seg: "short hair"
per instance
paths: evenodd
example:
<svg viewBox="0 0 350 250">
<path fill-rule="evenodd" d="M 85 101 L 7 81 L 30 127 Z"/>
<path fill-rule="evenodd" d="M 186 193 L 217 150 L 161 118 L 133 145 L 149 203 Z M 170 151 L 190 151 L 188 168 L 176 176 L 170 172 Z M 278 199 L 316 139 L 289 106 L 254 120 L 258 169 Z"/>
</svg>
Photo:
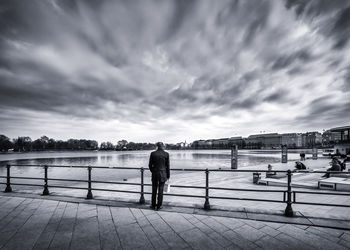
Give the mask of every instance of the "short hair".
<svg viewBox="0 0 350 250">
<path fill-rule="evenodd" d="M 164 147 L 164 146 L 163 142 L 157 142 L 156 145 L 158 148 Z"/>
</svg>

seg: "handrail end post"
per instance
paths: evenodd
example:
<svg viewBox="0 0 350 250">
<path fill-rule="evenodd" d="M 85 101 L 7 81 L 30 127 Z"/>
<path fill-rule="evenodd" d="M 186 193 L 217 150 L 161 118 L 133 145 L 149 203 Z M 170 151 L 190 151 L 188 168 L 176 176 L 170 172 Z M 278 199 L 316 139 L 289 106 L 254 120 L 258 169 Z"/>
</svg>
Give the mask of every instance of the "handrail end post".
<svg viewBox="0 0 350 250">
<path fill-rule="evenodd" d="M 44 186 L 43 195 L 42 193 L 43 196 L 48 195 L 50 194 L 48 189 L 47 185 Z"/>
<path fill-rule="evenodd" d="M 292 173 L 290 169 L 287 172 L 287 205 L 284 214 L 287 217 L 293 217 L 294 215 L 294 213 L 292 207 L 292 198 L 291 181 Z"/>
<path fill-rule="evenodd" d="M 6 165 L 7 171 L 7 176 L 6 180 L 7 179 L 6 183 L 6 187 L 4 192 L 12 192 L 12 189 L 10 181 L 10 171 L 11 165 L 9 164 Z"/>
<path fill-rule="evenodd" d="M 3 192 L 7 193 L 8 192 L 12 192 L 12 187 L 10 185 L 6 185 L 5 191 Z"/>
<path fill-rule="evenodd" d="M 209 171 L 208 167 L 205 171 L 206 175 L 206 188 L 205 186 L 206 192 L 205 198 L 204 209 L 206 210 L 210 210 L 209 195 Z"/>
<path fill-rule="evenodd" d="M 144 191 L 144 169 L 142 166 L 140 170 L 141 174 L 141 186 L 140 195 L 139 204 L 145 204 Z"/>
<path fill-rule="evenodd" d="M 44 167 L 44 182 L 45 180 L 44 188 L 42 196 L 43 194 L 43 196 L 48 195 L 50 194 L 48 188 L 48 167 L 46 164 Z"/>
<path fill-rule="evenodd" d="M 204 210 L 210 210 L 210 206 L 209 199 L 206 198 L 204 205 Z"/>
<path fill-rule="evenodd" d="M 91 190 L 89 190 L 87 194 L 86 200 L 87 199 L 93 199 L 93 196 Z"/>
<path fill-rule="evenodd" d="M 91 179 L 91 170 L 92 170 L 91 166 L 88 166 L 88 192 L 86 198 L 87 199 L 93 199 L 92 191 L 91 182 L 92 182 Z"/>
<path fill-rule="evenodd" d="M 142 193 L 139 201 L 139 204 L 142 204 L 140 205 L 145 204 L 145 199 L 143 194 Z"/>
</svg>

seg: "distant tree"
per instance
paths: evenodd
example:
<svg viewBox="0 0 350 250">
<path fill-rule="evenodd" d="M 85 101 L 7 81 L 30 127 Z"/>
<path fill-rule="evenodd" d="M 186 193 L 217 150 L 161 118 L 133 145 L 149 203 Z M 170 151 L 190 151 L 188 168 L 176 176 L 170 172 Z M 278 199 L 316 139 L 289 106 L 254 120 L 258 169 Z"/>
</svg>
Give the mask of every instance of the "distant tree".
<svg viewBox="0 0 350 250">
<path fill-rule="evenodd" d="M 4 135 L 0 135 L 0 151 L 3 152 L 7 152 L 8 150 L 13 148 L 13 144 L 8 137 Z"/>
<path fill-rule="evenodd" d="M 23 137 L 19 137 L 16 139 L 14 139 L 14 151 L 21 151 L 19 152 L 26 151 L 31 151 L 32 149 L 32 141 L 30 137 L 25 136 Z"/>
<path fill-rule="evenodd" d="M 100 146 L 100 150 L 115 150 L 115 146 L 110 142 L 102 142 Z"/>
</svg>

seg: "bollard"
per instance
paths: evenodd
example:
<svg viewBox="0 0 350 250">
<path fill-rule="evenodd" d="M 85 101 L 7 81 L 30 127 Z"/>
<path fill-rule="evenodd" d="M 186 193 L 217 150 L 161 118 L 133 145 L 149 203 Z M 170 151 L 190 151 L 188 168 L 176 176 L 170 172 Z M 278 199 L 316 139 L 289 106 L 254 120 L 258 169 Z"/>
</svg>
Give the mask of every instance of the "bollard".
<svg viewBox="0 0 350 250">
<path fill-rule="evenodd" d="M 88 170 L 88 191 L 86 199 L 93 199 L 93 197 L 91 189 L 91 169 L 92 169 L 89 165 Z"/>
<path fill-rule="evenodd" d="M 287 163 L 288 161 L 288 150 L 287 145 L 282 145 L 281 148 L 282 155 L 281 160 L 282 163 Z"/>
<path fill-rule="evenodd" d="M 142 166 L 140 172 L 141 170 L 141 194 L 139 202 L 141 204 L 145 204 L 144 191 L 144 169 Z"/>
<path fill-rule="evenodd" d="M 238 159 L 238 147 L 237 145 L 233 145 L 231 149 L 231 169 L 237 169 L 238 163 L 237 165 Z"/>
<path fill-rule="evenodd" d="M 287 193 L 287 205 L 285 211 L 285 216 L 289 217 L 293 217 L 292 200 L 291 182 L 292 173 L 291 170 L 288 170 L 287 173 L 287 186 L 288 184 Z"/>
<path fill-rule="evenodd" d="M 11 167 L 9 164 L 5 167 L 7 167 L 7 178 L 6 187 L 4 192 L 12 192 L 12 189 L 10 183 L 10 167 Z"/>
<path fill-rule="evenodd" d="M 312 150 L 312 158 L 313 160 L 317 160 L 318 158 L 318 149 L 315 147 L 313 147 Z"/>
<path fill-rule="evenodd" d="M 46 164 L 44 167 L 44 183 L 45 181 L 43 193 L 42 195 L 49 195 L 48 184 L 48 167 Z"/>
<path fill-rule="evenodd" d="M 209 170 L 207 169 L 205 170 L 206 176 L 206 192 L 205 199 L 204 208 L 205 210 L 209 210 L 210 209 L 209 196 Z"/>
</svg>

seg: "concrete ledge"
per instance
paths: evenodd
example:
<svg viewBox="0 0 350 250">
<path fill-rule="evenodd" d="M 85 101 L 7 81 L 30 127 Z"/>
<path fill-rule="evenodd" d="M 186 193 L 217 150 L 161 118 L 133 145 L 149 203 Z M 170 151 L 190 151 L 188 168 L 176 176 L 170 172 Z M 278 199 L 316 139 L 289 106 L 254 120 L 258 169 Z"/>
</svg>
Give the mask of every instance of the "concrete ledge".
<svg viewBox="0 0 350 250">
<path fill-rule="evenodd" d="M 346 230 L 350 230 L 350 222 L 349 218 L 327 218 L 313 217 L 310 215 L 305 215 L 299 212 L 295 212 L 293 217 L 288 217 L 284 216 L 284 211 L 246 208 L 242 207 L 234 207 L 214 206 L 209 210 L 204 210 L 199 204 L 177 203 L 165 202 L 163 210 L 168 212 L 192 214 L 197 214 L 209 216 L 217 216 L 252 220 L 270 222 L 276 222 L 281 223 L 323 227 Z M 48 196 L 43 196 L 38 194 L 17 192 L 12 192 L 10 193 L 0 193 L 0 196 L 20 197 L 29 198 L 51 200 L 78 203 L 93 204 L 105 206 L 126 207 L 146 209 L 149 209 L 149 204 L 139 204 L 137 200 L 131 199 L 120 199 L 116 200 L 106 199 L 97 196 L 93 199 L 88 200 L 83 198 L 58 195 L 53 193 Z"/>
<path fill-rule="evenodd" d="M 327 189 L 339 191 L 350 191 L 350 178 L 338 177 L 331 177 L 326 179 L 320 180 L 318 181 L 318 185 L 320 189 Z"/>
</svg>

